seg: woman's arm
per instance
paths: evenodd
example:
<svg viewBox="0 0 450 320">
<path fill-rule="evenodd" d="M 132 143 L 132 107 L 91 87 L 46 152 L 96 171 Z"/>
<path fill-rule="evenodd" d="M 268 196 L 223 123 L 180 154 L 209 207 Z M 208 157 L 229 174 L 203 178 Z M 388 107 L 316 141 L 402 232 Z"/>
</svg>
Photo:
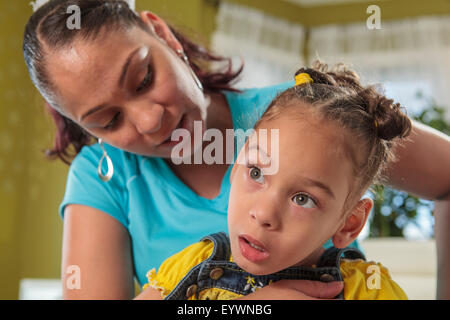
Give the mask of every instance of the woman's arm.
<svg viewBox="0 0 450 320">
<path fill-rule="evenodd" d="M 313 300 L 334 299 L 343 289 L 343 282 L 335 281 L 326 283 L 326 282 L 306 280 L 280 280 L 262 288 L 248 295 L 239 298 L 238 300 Z"/>
<path fill-rule="evenodd" d="M 87 206 L 71 204 L 65 208 L 64 223 L 62 266 L 63 299 L 130 299 L 134 297 L 133 267 L 129 234 L 122 224 L 109 215 L 101 211 Z"/>
<path fill-rule="evenodd" d="M 395 153 L 398 161 L 389 166 L 385 173 L 388 179 L 387 184 L 397 189 L 403 190 L 422 198 L 433 200 L 438 200 L 449 196 L 450 190 L 450 137 L 432 128 L 415 121 L 413 121 L 413 128 L 409 140 L 397 148 Z"/>
<path fill-rule="evenodd" d="M 388 184 L 397 189 L 405 190 L 410 193 L 426 199 L 435 200 L 435 208 L 434 212 L 435 220 L 435 234 L 438 260 L 437 299 L 450 299 L 450 270 L 447 265 L 450 265 L 450 226 L 450 137 L 436 130 L 415 121 L 413 121 L 413 129 L 410 138 L 410 140 L 396 150 L 396 154 L 398 161 L 388 168 L 386 174 L 388 178 Z"/>
</svg>

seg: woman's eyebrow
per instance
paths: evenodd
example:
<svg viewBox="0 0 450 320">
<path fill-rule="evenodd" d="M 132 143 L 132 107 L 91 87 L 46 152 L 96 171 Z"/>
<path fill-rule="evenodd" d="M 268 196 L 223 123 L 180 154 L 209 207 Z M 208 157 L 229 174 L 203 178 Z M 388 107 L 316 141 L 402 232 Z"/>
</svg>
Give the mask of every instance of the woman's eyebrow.
<svg viewBox="0 0 450 320">
<path fill-rule="evenodd" d="M 122 69 L 122 72 L 119 81 L 119 87 L 122 87 L 128 70 L 131 63 L 132 59 L 134 56 L 135 55 L 142 50 L 146 48 L 143 47 L 139 47 L 132 52 L 131 53 L 128 57 Z"/>
<path fill-rule="evenodd" d="M 138 47 L 130 53 L 130 54 L 127 58 L 122 68 L 121 76 L 120 76 L 118 84 L 120 88 L 121 87 L 122 87 L 126 77 L 127 72 L 131 63 L 133 57 L 139 52 L 144 49 L 147 49 L 144 47 Z M 80 120 L 79 121 L 81 122 L 88 116 L 106 107 L 106 106 L 107 105 L 104 104 L 94 107 L 81 116 Z M 144 51 L 143 54 L 145 54 Z"/>
</svg>

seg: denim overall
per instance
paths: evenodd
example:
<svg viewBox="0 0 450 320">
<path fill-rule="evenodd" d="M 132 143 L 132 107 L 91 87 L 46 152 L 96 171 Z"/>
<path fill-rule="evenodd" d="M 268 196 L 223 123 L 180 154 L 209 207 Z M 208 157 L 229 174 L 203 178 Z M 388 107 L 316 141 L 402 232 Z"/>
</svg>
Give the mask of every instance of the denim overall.
<svg viewBox="0 0 450 320">
<path fill-rule="evenodd" d="M 195 294 L 198 299 L 198 293 L 205 289 L 214 288 L 224 289 L 242 295 L 246 295 L 273 282 L 284 279 L 295 279 L 315 280 L 324 282 L 337 281 L 343 281 L 339 266 L 342 255 L 350 259 L 365 259 L 364 255 L 358 250 L 354 248 L 348 248 L 340 249 L 333 247 L 326 250 L 320 258 L 316 267 L 299 266 L 291 267 L 275 273 L 267 275 L 253 275 L 244 271 L 233 262 L 229 262 L 231 253 L 228 236 L 223 232 L 220 232 L 204 237 L 202 241 L 207 239 L 212 241 L 214 245 L 213 252 L 209 258 L 192 268 L 165 299 L 168 300 L 184 300 Z M 343 290 L 336 298 L 340 299 L 344 299 Z"/>
</svg>

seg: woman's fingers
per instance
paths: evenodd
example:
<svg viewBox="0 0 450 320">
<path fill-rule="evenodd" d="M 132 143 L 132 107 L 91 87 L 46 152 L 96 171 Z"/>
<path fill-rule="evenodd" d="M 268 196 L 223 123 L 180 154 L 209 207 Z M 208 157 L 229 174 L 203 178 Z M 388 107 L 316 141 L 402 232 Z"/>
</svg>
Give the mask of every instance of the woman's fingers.
<svg viewBox="0 0 450 320">
<path fill-rule="evenodd" d="M 337 296 L 343 289 L 343 282 L 339 281 L 327 282 L 316 281 L 306 280 L 281 280 L 273 284 L 278 286 L 296 290 L 308 296 L 320 299 L 331 299 Z"/>
</svg>

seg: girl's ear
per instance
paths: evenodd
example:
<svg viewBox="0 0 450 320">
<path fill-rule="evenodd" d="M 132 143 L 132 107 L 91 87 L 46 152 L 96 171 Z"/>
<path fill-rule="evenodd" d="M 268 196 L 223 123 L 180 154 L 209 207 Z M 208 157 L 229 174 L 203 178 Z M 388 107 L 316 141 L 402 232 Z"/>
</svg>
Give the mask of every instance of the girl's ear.
<svg viewBox="0 0 450 320">
<path fill-rule="evenodd" d="M 373 206 L 373 201 L 369 198 L 365 198 L 360 200 L 353 208 L 350 213 L 348 213 L 342 226 L 335 233 L 332 238 L 333 243 L 336 248 L 346 248 L 349 244 L 355 240 L 363 228 L 367 220 L 369 214 Z"/>
<path fill-rule="evenodd" d="M 175 36 L 173 34 L 166 22 L 155 14 L 151 12 L 147 11 L 142 11 L 140 14 L 142 21 L 147 24 L 147 25 L 159 39 L 166 43 L 171 49 L 175 51 L 179 50 L 183 50 L 182 46 Z"/>
</svg>

